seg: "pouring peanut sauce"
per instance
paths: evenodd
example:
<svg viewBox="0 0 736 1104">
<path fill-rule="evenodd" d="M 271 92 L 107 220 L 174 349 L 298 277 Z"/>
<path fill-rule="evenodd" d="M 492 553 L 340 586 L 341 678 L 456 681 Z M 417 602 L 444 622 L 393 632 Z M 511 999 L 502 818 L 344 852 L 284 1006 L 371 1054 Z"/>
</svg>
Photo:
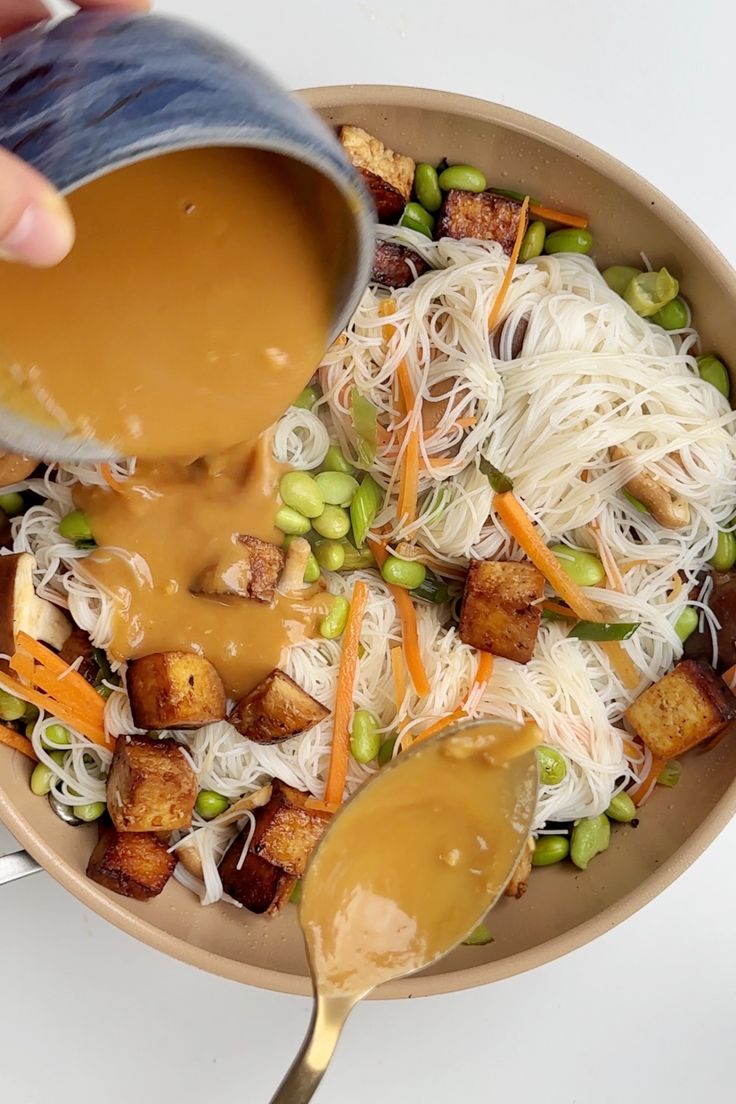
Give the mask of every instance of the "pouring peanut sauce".
<svg viewBox="0 0 736 1104">
<path fill-rule="evenodd" d="M 391 767 L 370 780 L 338 815 L 314 854 L 303 883 L 300 917 L 313 976 L 316 1005 L 310 1032 L 299 1055 L 271 1104 L 300 1104 L 311 1097 L 328 1064 L 343 1025 L 352 1007 L 376 986 L 429 965 L 465 938 L 501 894 L 530 832 L 538 788 L 535 749 L 542 735 L 535 724 L 518 725 L 496 719 L 461 723 L 395 759 Z"/>
</svg>

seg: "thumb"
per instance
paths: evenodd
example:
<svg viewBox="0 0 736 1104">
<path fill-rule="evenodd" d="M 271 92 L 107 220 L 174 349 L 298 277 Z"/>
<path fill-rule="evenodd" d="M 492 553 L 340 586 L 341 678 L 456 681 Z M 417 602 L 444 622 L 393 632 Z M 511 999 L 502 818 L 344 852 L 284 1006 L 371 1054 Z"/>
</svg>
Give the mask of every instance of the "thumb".
<svg viewBox="0 0 736 1104">
<path fill-rule="evenodd" d="M 48 266 L 60 262 L 70 250 L 74 239 L 74 226 L 70 210 L 65 200 L 48 181 L 35 170 L 14 155 L 0 148 L 0 258 L 36 266 Z"/>
</svg>

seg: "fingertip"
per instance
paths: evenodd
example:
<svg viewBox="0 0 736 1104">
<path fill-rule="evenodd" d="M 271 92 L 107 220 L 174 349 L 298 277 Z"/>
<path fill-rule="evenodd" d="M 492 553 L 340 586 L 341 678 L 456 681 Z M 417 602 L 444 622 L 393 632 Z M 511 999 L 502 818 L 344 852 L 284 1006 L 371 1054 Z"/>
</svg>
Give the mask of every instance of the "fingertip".
<svg viewBox="0 0 736 1104">
<path fill-rule="evenodd" d="M 0 255 L 5 259 L 40 267 L 52 266 L 63 260 L 70 250 L 74 241 L 74 225 L 70 209 L 64 198 L 53 189 L 45 188 L 39 192 L 24 206 L 15 222 L 0 240 Z"/>
</svg>

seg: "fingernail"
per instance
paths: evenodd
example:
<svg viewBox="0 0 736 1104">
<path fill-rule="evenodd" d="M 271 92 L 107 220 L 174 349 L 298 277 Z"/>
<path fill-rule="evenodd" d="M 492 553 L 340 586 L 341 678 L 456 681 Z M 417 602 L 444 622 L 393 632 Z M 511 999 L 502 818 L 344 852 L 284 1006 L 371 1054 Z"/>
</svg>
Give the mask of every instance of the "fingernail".
<svg viewBox="0 0 736 1104">
<path fill-rule="evenodd" d="M 64 198 L 49 188 L 38 196 L 24 208 L 15 224 L 0 242 L 0 255 L 6 259 L 37 266 L 48 266 L 58 263 L 67 255 L 74 241 L 74 226 L 70 210 Z"/>
</svg>

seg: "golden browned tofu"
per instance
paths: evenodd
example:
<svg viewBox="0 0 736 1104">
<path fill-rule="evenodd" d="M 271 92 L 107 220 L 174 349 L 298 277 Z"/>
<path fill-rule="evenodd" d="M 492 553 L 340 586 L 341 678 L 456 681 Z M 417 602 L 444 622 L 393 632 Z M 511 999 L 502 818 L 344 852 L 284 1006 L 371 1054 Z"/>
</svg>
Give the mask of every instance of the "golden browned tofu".
<svg viewBox="0 0 736 1104">
<path fill-rule="evenodd" d="M 671 671 L 641 694 L 625 713 L 625 717 L 635 732 L 658 758 L 668 759 L 678 756 L 699 743 L 716 735 L 736 716 L 736 698 L 709 664 L 702 660 L 686 659 L 678 663 Z"/>
<path fill-rule="evenodd" d="M 203 657 L 191 652 L 171 651 L 155 653 L 134 660 L 128 665 L 127 684 L 133 719 L 136 727 L 150 730 L 196 728 L 224 718 L 226 711 L 226 697 L 222 680 L 213 665 Z"/>
<path fill-rule="evenodd" d="M 239 535 L 230 555 L 225 559 L 209 566 L 201 572 L 191 587 L 193 593 L 207 595 L 230 595 L 268 602 L 272 600 L 284 563 L 284 553 L 276 545 L 248 535 Z"/>
<path fill-rule="evenodd" d="M 435 238 L 448 237 L 458 239 L 468 238 L 497 241 L 510 256 L 518 231 L 521 218 L 521 205 L 518 201 L 489 192 L 473 193 L 454 189 L 447 192 L 440 210 L 435 230 Z"/>
<path fill-rule="evenodd" d="M 274 914 L 288 901 L 296 879 L 249 850 L 239 867 L 239 863 L 246 839 L 245 833 L 240 833 L 235 839 L 223 858 L 219 867 L 223 888 L 226 893 L 252 912 Z"/>
<path fill-rule="evenodd" d="M 312 852 L 331 820 L 329 814 L 311 810 L 304 806 L 309 794 L 297 790 L 278 781 L 274 781 L 271 802 L 255 813 L 256 825 L 251 844 L 251 851 L 294 877 L 302 877 Z"/>
<path fill-rule="evenodd" d="M 523 851 L 504 892 L 504 896 L 518 899 L 522 897 L 528 888 L 528 883 L 532 870 L 532 859 L 534 851 L 534 838 L 530 836 L 527 841 Z"/>
<path fill-rule="evenodd" d="M 137 736 L 129 739 L 119 737 L 107 781 L 107 801 L 109 813 L 115 827 L 120 832 L 170 831 L 190 827 L 197 793 L 197 777 L 174 740 L 152 740 Z"/>
<path fill-rule="evenodd" d="M 459 626 L 459 636 L 464 642 L 480 650 L 525 664 L 532 658 L 541 618 L 541 607 L 539 603 L 544 591 L 544 577 L 532 564 L 514 562 L 471 561 L 466 580 Z"/>
<path fill-rule="evenodd" d="M 362 175 L 374 201 L 379 220 L 383 222 L 392 222 L 397 220 L 412 192 L 415 164 L 412 158 L 395 152 L 387 147 L 379 140 L 361 128 L 349 125 L 340 128 L 338 137 L 348 158 Z"/>
<path fill-rule="evenodd" d="M 177 860 L 168 850 L 167 844 L 154 833 L 119 833 L 114 827 L 106 827 L 102 831 L 97 844 L 91 855 L 86 871 L 89 878 L 106 888 L 124 896 L 140 900 L 148 900 L 161 892 L 174 870 Z"/>
<path fill-rule="evenodd" d="M 329 716 L 330 711 L 310 695 L 281 670 L 277 667 L 251 691 L 236 703 L 227 720 L 245 737 L 259 744 L 271 744 L 284 741 L 311 728 Z"/>
<path fill-rule="evenodd" d="M 378 240 L 375 247 L 371 278 L 372 282 L 388 288 L 403 288 L 409 286 L 430 267 L 428 262 L 415 251 L 399 243 Z"/>
</svg>

